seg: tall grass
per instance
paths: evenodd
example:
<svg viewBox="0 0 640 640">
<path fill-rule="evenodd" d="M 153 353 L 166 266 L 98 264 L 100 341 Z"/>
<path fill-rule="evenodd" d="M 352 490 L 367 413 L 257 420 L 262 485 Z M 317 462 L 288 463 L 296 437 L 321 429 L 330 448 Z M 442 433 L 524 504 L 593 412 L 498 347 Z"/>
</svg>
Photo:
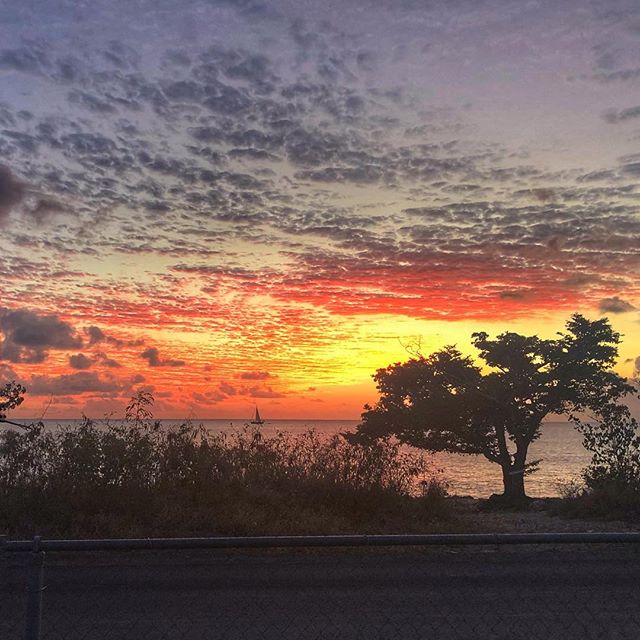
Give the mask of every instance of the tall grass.
<svg viewBox="0 0 640 640">
<path fill-rule="evenodd" d="M 55 536 L 124 536 L 293 533 L 382 532 L 423 530 L 433 519 L 445 516 L 444 490 L 437 480 L 430 481 L 422 497 L 413 495 L 418 479 L 428 475 L 429 468 L 424 457 L 404 452 L 399 445 L 386 439 L 366 446 L 350 444 L 340 434 L 324 440 L 312 430 L 300 435 L 280 433 L 269 438 L 256 430 L 245 429 L 228 434 L 212 433 L 188 423 L 175 427 L 162 426 L 143 411 L 129 413 L 126 422 L 84 420 L 80 426 L 47 429 L 38 424 L 23 432 L 8 429 L 0 433 L 0 529 L 15 537 L 36 534 Z"/>
</svg>

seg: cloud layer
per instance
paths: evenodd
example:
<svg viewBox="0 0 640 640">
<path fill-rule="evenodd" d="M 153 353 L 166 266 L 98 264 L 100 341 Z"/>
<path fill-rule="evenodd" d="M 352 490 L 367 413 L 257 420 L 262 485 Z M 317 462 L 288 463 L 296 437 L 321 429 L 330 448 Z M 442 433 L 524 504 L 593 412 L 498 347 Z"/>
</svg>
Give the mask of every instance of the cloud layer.
<svg viewBox="0 0 640 640">
<path fill-rule="evenodd" d="M 207 404 L 259 397 L 278 399 L 322 381 L 336 383 L 349 362 L 357 366 L 389 336 L 385 322 L 513 323 L 582 311 L 634 321 L 640 298 L 639 134 L 638 7 L 630 1 L 535 4 L 508 1 L 425 3 L 343 2 L 337 15 L 322 6 L 296 6 L 284 1 L 97 1 L 83 9 L 48 0 L 36 11 L 12 0 L 0 9 L 0 75 L 4 84 L 0 105 L 0 278 L 2 293 L 0 358 L 35 377 L 38 390 L 92 387 L 87 393 L 124 393 L 139 368 L 156 391 Z M 169 389 L 178 372 L 184 390 Z"/>
</svg>

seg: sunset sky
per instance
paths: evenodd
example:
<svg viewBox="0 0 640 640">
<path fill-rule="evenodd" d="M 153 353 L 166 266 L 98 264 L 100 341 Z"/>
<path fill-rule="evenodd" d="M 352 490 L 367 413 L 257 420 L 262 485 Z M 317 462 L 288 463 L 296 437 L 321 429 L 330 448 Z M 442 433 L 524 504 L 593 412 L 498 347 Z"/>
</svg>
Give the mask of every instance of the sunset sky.
<svg viewBox="0 0 640 640">
<path fill-rule="evenodd" d="M 28 389 L 28 399 L 15 415 L 52 418 L 119 413 L 135 389 L 153 390 L 159 416 L 249 418 L 256 403 L 266 418 L 358 418 L 364 404 L 377 398 L 371 375 L 379 367 L 408 357 L 405 348 L 420 336 L 423 353 L 453 342 L 469 354 L 471 332 L 513 330 L 552 338 L 573 311 L 595 318 L 607 316 L 624 336 L 618 371 L 633 376 L 640 348 L 640 6 L 636 0 L 591 1 L 455 0 L 346 0 L 322 2 L 276 0 L 4 0 L 0 14 L 0 380 L 19 379 Z"/>
</svg>

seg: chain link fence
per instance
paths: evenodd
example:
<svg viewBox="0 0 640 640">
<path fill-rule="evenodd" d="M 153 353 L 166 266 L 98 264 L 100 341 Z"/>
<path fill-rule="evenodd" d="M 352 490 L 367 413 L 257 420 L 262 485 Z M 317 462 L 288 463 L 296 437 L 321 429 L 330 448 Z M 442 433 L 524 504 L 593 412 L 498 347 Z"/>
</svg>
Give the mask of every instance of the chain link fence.
<svg viewBox="0 0 640 640">
<path fill-rule="evenodd" d="M 444 543 L 414 545 L 404 536 L 396 540 L 359 537 L 355 546 L 347 548 L 348 539 L 328 539 L 319 549 L 319 538 L 296 538 L 292 547 L 283 542 L 250 544 L 241 540 L 235 548 L 230 538 L 221 549 L 216 542 L 178 541 L 104 541 L 67 541 L 62 546 L 46 540 L 29 552 L 27 543 L 6 543 L 0 559 L 0 637 L 33 640 L 181 639 L 186 638 L 249 640 L 278 639 L 510 639 L 636 639 L 640 637 L 640 541 L 632 533 L 628 543 L 591 543 L 509 544 L 505 535 L 490 545 L 480 536 L 478 544 L 470 544 L 469 536 L 458 544 L 446 535 Z"/>
</svg>

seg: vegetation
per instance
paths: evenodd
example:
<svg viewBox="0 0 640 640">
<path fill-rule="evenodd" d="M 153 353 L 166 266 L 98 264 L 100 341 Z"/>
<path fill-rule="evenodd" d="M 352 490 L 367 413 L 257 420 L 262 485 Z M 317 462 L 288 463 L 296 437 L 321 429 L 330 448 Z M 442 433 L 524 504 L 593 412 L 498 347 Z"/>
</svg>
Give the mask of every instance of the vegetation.
<svg viewBox="0 0 640 640">
<path fill-rule="evenodd" d="M 424 457 L 404 453 L 398 444 L 386 439 L 367 445 L 350 444 L 341 435 L 324 440 L 312 431 L 296 436 L 281 434 L 267 438 L 257 431 L 246 430 L 228 435 L 210 433 L 189 423 L 170 429 L 152 420 L 150 395 L 140 393 L 130 405 L 124 422 L 86 420 L 78 427 L 59 427 L 55 431 L 36 424 L 23 431 L 7 429 L 0 433 L 0 529 L 15 537 L 36 534 L 55 536 L 120 536 L 286 534 L 352 532 L 399 532 L 424 530 L 426 524 L 444 515 L 444 491 L 437 481 L 429 482 L 423 496 L 411 495 L 418 481 L 428 470 Z"/>
<path fill-rule="evenodd" d="M 593 454 L 592 461 L 583 474 L 584 485 L 571 488 L 559 506 L 560 512 L 580 517 L 584 516 L 626 520 L 631 519 L 640 519 L 640 426 L 625 405 L 615 405 L 606 408 L 599 417 L 586 420 L 574 415 L 572 418 L 583 436 L 583 445 Z"/>
<path fill-rule="evenodd" d="M 0 387 L 0 422 L 12 423 L 7 420 L 7 412 L 21 405 L 24 400 L 24 395 L 26 391 L 24 387 L 14 382 L 9 382 Z"/>
<path fill-rule="evenodd" d="M 610 369 L 615 365 L 620 338 L 607 319 L 591 321 L 575 313 L 566 324 L 567 331 L 550 340 L 507 332 L 492 340 L 483 332 L 473 333 L 473 342 L 489 369 L 487 373 L 451 345 L 426 357 L 421 355 L 379 370 L 374 377 L 381 397 L 375 407 L 365 406 L 362 422 L 351 441 L 367 443 L 394 435 L 402 442 L 427 450 L 480 454 L 501 467 L 504 487 L 502 502 L 517 504 L 526 500 L 524 476 L 535 468 L 536 462 L 526 462 L 530 444 L 540 436 L 543 419 L 549 414 L 574 413 L 588 410 L 598 415 L 606 415 L 620 398 L 635 389 Z"/>
</svg>

